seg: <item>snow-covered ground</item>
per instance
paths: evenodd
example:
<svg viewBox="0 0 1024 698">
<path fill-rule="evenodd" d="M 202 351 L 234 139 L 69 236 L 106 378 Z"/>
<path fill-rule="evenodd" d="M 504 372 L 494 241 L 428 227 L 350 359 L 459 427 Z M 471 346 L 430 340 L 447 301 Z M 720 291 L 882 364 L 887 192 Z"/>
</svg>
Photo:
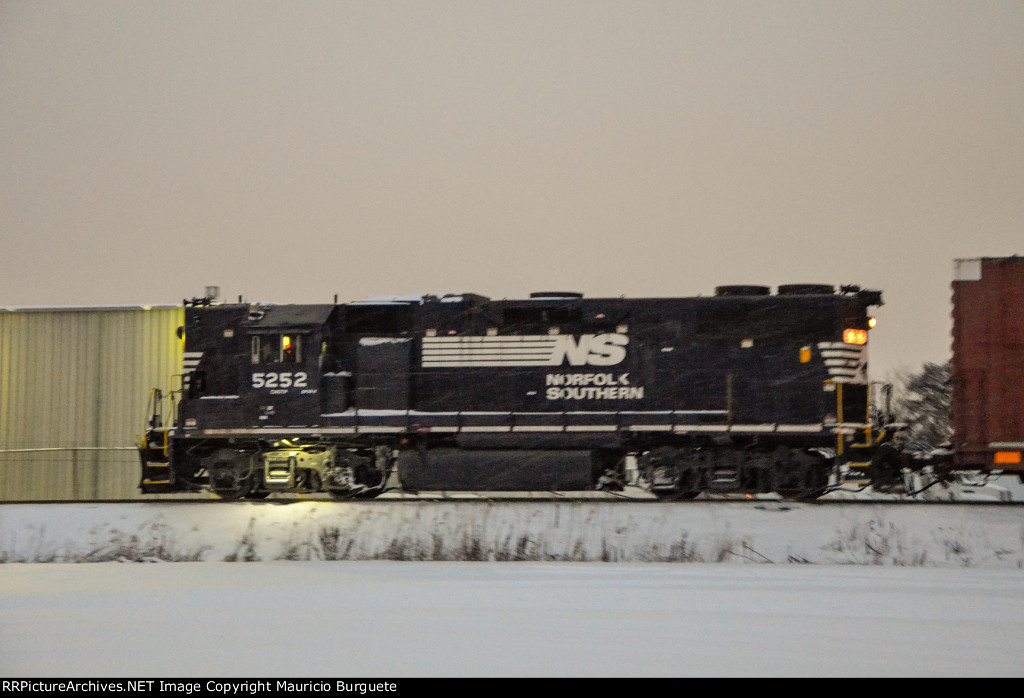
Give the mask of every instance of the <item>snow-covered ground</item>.
<svg viewBox="0 0 1024 698">
<path fill-rule="evenodd" d="M 771 502 L 650 504 L 406 502 L 395 504 L 306 501 L 284 504 L 0 505 L 0 604 L 0 676 L 154 677 L 673 676 L 1024 676 L 1024 508 L 975 505 L 852 506 Z M 26 564 L 45 560 L 107 560 L 93 564 Z"/>
<path fill-rule="evenodd" d="M 1011 570 L 782 565 L 539 563 L 276 562 L 270 563 L 7 565 L 0 568 L 0 676 L 234 677 L 602 676 L 1024 676 L 1024 575 Z"/>
<path fill-rule="evenodd" d="M 362 561 L 385 560 L 426 561 L 719 562 L 948 567 L 988 567 L 1016 570 L 1024 566 L 1024 507 L 988 505 L 801 503 L 768 500 L 748 502 L 644 502 L 428 501 L 422 500 L 345 502 L 284 500 L 255 503 L 8 504 L 0 506 L 0 562 L 93 562 L 117 560 L 208 561 Z"/>
</svg>

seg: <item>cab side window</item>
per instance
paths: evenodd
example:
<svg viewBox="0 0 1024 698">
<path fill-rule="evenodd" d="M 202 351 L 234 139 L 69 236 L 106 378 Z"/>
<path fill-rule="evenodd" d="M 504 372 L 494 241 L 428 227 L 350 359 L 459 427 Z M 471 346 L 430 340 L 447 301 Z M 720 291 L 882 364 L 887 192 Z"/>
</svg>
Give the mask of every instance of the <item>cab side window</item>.
<svg viewBox="0 0 1024 698">
<path fill-rule="evenodd" d="M 256 364 L 280 363 L 293 364 L 301 364 L 304 359 L 304 350 L 309 335 L 294 333 L 288 334 L 260 334 L 251 336 L 251 363 Z"/>
<path fill-rule="evenodd" d="M 280 354 L 282 363 L 288 363 L 293 364 L 302 363 L 303 335 L 281 335 L 280 342 Z"/>
</svg>

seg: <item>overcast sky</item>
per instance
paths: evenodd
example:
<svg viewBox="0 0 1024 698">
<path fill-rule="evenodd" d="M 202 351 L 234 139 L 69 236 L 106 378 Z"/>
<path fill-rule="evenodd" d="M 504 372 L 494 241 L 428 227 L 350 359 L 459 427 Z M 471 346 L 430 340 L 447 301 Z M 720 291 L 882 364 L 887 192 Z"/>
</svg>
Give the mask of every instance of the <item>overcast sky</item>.
<svg viewBox="0 0 1024 698">
<path fill-rule="evenodd" d="M 669 296 L 711 294 L 718 284 L 853 283 L 885 292 L 872 342 L 876 371 L 948 358 L 952 259 L 1024 253 L 1024 2 L 966 1 L 569 1 L 241 2 L 2 0 L 0 6 L 0 307 L 175 303 L 218 284 L 226 298 L 284 303 L 346 301 L 373 295 L 472 291 L 496 298 L 521 297 L 538 290 L 577 290 L 589 296 Z"/>
</svg>

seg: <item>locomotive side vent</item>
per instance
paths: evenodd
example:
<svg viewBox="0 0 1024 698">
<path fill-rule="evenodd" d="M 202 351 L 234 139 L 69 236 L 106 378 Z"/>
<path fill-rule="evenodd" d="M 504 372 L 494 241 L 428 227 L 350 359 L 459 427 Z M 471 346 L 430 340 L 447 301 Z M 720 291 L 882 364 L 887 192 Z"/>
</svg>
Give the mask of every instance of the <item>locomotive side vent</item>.
<svg viewBox="0 0 1024 698">
<path fill-rule="evenodd" d="M 788 284 L 778 286 L 778 295 L 831 295 L 835 293 L 834 286 L 826 284 Z"/>
<path fill-rule="evenodd" d="M 717 286 L 715 289 L 715 296 L 765 296 L 770 295 L 770 287 L 757 285 L 728 285 L 724 286 Z"/>
<path fill-rule="evenodd" d="M 583 294 L 577 292 L 555 291 L 548 292 L 534 292 L 530 293 L 530 298 L 583 298 Z"/>
</svg>

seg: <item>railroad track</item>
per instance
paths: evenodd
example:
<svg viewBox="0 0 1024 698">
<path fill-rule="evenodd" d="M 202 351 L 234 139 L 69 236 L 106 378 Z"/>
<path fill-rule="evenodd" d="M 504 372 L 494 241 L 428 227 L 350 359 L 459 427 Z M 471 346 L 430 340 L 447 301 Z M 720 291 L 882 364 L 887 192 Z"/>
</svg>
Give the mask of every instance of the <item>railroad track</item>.
<svg viewBox="0 0 1024 698">
<path fill-rule="evenodd" d="M 157 498 L 48 500 L 15 500 L 0 502 L 0 507 L 6 504 L 67 505 L 74 504 L 111 505 L 140 504 L 147 507 L 182 504 L 198 504 L 228 506 L 277 506 L 305 502 L 314 502 L 344 506 L 360 505 L 380 507 L 393 504 L 441 502 L 453 504 L 487 502 L 509 504 L 570 503 L 605 504 L 627 503 L 678 507 L 716 505 L 833 506 L 854 507 L 862 505 L 893 505 L 1007 507 L 1024 507 L 1024 501 L 964 500 L 925 500 L 894 496 L 846 498 L 823 498 L 812 501 L 796 501 L 765 495 L 703 495 L 692 500 L 679 502 L 661 500 L 651 496 L 603 492 L 437 492 L 401 493 L 395 492 L 368 499 L 337 500 L 325 494 L 277 494 L 261 500 L 224 501 L 211 494 Z"/>
</svg>

